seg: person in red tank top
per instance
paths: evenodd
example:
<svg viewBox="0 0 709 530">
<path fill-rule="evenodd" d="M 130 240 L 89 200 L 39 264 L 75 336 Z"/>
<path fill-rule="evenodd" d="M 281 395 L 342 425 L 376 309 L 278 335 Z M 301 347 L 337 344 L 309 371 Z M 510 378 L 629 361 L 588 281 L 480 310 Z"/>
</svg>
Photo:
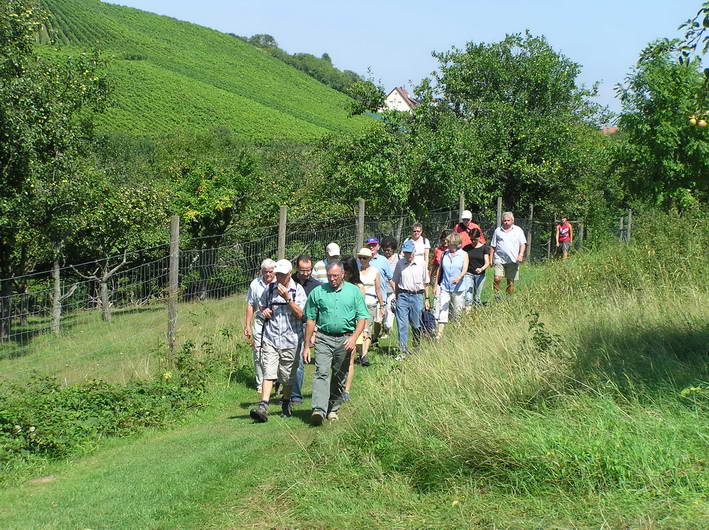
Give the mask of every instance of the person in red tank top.
<svg viewBox="0 0 709 530">
<path fill-rule="evenodd" d="M 573 242 L 573 229 L 566 216 L 561 217 L 561 223 L 556 226 L 556 246 L 562 250 L 562 258 L 567 259 L 569 251 Z"/>
<path fill-rule="evenodd" d="M 484 244 L 485 240 L 484 232 L 480 226 L 472 221 L 472 213 L 468 210 L 464 210 L 461 215 L 460 222 L 454 226 L 453 230 L 461 235 L 462 247 L 464 249 L 471 244 L 470 233 L 475 229 L 479 230 L 481 234 L 479 241 Z"/>
</svg>

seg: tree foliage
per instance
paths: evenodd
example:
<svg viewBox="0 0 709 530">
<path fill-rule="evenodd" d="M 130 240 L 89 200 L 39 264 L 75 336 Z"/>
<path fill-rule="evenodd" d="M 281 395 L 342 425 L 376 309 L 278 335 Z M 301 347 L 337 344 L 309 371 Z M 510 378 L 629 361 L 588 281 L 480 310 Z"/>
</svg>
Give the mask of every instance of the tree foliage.
<svg viewBox="0 0 709 530">
<path fill-rule="evenodd" d="M 349 106 L 349 115 L 352 116 L 363 114 L 367 112 L 377 112 L 382 108 L 386 96 L 384 90 L 380 85 L 376 84 L 371 80 L 357 80 L 348 87 L 347 93 L 353 100 Z"/>
<path fill-rule="evenodd" d="M 619 144 L 616 154 L 616 163 L 628 190 L 634 197 L 664 206 L 686 207 L 698 201 L 706 201 L 709 197 L 709 132 L 706 127 L 697 127 L 690 123 L 690 116 L 695 115 L 709 119 L 709 109 L 696 109 L 698 91 L 702 90 L 703 82 L 698 58 L 684 65 L 678 64 L 675 53 L 676 41 L 658 40 L 644 49 L 637 64 L 618 91 L 623 110 L 618 123 L 624 135 L 624 142 Z"/>
<path fill-rule="evenodd" d="M 33 46 L 35 35 L 44 24 L 44 14 L 27 0 L 10 0 L 0 6 L 0 231 L 3 243 L 0 253 L 0 265 L 7 274 L 8 249 L 12 247 L 21 231 L 39 226 L 55 240 L 71 228 L 72 219 L 90 186 L 90 175 L 86 175 L 78 161 L 85 147 L 84 139 L 90 130 L 91 112 L 102 110 L 107 103 L 108 91 L 106 80 L 101 74 L 103 63 L 97 54 L 82 54 L 62 61 L 35 55 Z"/>
</svg>

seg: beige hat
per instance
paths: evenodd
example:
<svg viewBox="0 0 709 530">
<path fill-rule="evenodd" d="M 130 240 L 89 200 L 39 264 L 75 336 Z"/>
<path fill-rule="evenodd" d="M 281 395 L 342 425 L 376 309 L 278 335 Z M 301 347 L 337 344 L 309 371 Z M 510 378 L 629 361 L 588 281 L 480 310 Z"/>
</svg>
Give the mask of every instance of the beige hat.
<svg viewBox="0 0 709 530">
<path fill-rule="evenodd" d="M 326 248 L 326 252 L 329 257 L 340 256 L 340 247 L 335 242 L 328 244 Z"/>
<path fill-rule="evenodd" d="M 361 248 L 358 253 L 357 256 L 360 257 L 367 257 L 371 258 L 372 257 L 372 253 L 370 249 L 366 248 Z"/>
<path fill-rule="evenodd" d="M 282 259 L 277 262 L 275 267 L 274 272 L 278 274 L 289 274 L 292 270 L 292 266 L 291 262 L 285 259 Z"/>
</svg>

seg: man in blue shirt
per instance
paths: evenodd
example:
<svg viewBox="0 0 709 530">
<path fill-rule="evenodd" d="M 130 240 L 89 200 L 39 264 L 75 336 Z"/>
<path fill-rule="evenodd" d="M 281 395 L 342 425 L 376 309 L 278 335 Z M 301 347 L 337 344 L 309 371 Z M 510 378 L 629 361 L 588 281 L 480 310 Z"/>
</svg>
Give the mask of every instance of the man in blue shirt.
<svg viewBox="0 0 709 530">
<path fill-rule="evenodd" d="M 393 292 L 394 286 L 392 279 L 394 275 L 388 260 L 383 256 L 379 254 L 380 244 L 379 239 L 375 237 L 371 237 L 366 241 L 366 245 L 372 253 L 370 261 L 370 265 L 376 268 L 380 271 L 382 296 L 386 304 L 388 293 Z M 372 343 L 376 343 L 381 334 L 382 328 L 382 323 L 374 321 L 374 325 Z"/>
</svg>

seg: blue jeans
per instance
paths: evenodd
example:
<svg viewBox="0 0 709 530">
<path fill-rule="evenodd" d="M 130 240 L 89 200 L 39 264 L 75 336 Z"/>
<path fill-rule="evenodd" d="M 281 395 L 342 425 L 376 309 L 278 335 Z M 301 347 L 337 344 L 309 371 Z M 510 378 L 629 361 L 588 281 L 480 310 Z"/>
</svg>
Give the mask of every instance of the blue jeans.
<svg viewBox="0 0 709 530">
<path fill-rule="evenodd" d="M 291 400 L 301 402 L 303 401 L 302 390 L 302 385 L 304 377 L 304 362 L 302 356 L 302 348 L 297 356 L 298 358 L 296 361 L 298 364 L 295 381 L 291 394 Z"/>
<path fill-rule="evenodd" d="M 399 340 L 399 347 L 402 352 L 408 352 L 408 329 L 410 324 L 412 328 L 414 344 L 417 344 L 420 336 L 421 316 L 423 308 L 423 298 L 421 294 L 399 293 L 396 299 L 396 317 Z"/>
<path fill-rule="evenodd" d="M 468 273 L 466 273 L 465 278 L 466 283 L 465 302 L 465 306 L 477 305 L 481 305 L 481 295 L 486 276 L 485 274 L 476 275 Z"/>
</svg>

